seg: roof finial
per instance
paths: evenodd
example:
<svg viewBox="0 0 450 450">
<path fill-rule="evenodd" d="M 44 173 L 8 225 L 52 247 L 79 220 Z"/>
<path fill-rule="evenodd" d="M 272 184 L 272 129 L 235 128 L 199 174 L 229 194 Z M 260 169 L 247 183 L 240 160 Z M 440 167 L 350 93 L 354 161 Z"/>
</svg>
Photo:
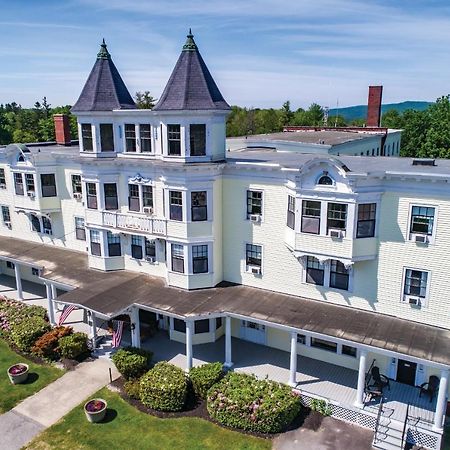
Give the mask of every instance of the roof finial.
<svg viewBox="0 0 450 450">
<path fill-rule="evenodd" d="M 110 55 L 107 49 L 107 46 L 105 42 L 105 39 L 103 38 L 100 51 L 99 51 L 97 55 L 97 59 L 110 59 Z"/>
<path fill-rule="evenodd" d="M 189 32 L 187 36 L 186 42 L 183 47 L 183 51 L 194 51 L 198 50 L 198 49 L 193 38 L 193 34 L 192 33 L 191 28 L 189 28 Z"/>
</svg>

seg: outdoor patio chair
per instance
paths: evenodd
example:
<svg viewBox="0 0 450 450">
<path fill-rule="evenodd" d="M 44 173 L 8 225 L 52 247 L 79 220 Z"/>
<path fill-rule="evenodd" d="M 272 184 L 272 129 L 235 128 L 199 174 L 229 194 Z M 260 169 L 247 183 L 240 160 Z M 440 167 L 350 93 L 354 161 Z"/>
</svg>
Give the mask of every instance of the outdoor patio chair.
<svg viewBox="0 0 450 450">
<path fill-rule="evenodd" d="M 372 367 L 371 374 L 375 385 L 379 386 L 382 391 L 384 389 L 383 388 L 387 386 L 390 391 L 390 383 L 388 378 L 384 375 L 380 374 L 379 368 L 377 366 L 373 366 L 375 367 Z"/>
<path fill-rule="evenodd" d="M 369 401 L 382 397 L 383 394 L 382 389 L 380 386 L 374 384 L 372 385 L 366 384 L 365 389 L 365 393 L 369 400 Z"/>
<path fill-rule="evenodd" d="M 438 377 L 434 375 L 433 375 L 429 377 L 429 381 L 424 383 L 420 385 L 420 390 L 419 397 L 421 397 L 423 393 L 424 394 L 429 395 L 430 399 L 430 404 L 438 390 L 440 381 Z"/>
</svg>

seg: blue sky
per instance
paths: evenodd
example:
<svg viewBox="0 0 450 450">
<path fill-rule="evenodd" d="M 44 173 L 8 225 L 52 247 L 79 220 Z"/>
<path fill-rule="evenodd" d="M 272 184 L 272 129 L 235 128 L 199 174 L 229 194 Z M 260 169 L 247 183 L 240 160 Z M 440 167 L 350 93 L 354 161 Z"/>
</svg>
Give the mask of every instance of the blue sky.
<svg viewBox="0 0 450 450">
<path fill-rule="evenodd" d="M 74 104 L 94 62 L 100 41 L 104 36 L 114 61 L 131 93 L 148 89 L 156 99 L 160 95 L 177 59 L 187 31 L 191 26 L 200 50 L 224 96 L 230 104 L 252 107 L 279 107 L 288 98 L 294 108 L 307 106 L 313 102 L 332 107 L 366 103 L 368 84 L 384 84 L 384 103 L 408 100 L 429 100 L 450 93 L 450 2 L 435 0 L 365 0 L 183 0 L 0 0 L 0 103 L 15 101 L 27 107 L 45 95 L 52 105 Z"/>
</svg>

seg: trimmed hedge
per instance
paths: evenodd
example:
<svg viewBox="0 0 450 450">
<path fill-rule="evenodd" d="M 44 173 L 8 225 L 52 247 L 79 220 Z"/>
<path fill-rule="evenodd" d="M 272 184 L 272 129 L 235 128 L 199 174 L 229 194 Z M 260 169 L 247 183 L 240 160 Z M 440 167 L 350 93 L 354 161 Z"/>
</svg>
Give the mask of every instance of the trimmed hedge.
<svg viewBox="0 0 450 450">
<path fill-rule="evenodd" d="M 210 416 L 223 425 L 255 432 L 276 433 L 284 431 L 299 413 L 301 408 L 300 397 L 294 394 L 289 386 L 269 380 L 258 380 L 255 376 L 239 373 L 230 372 L 218 383 L 209 390 L 207 398 L 207 408 Z"/>
<path fill-rule="evenodd" d="M 11 329 L 10 337 L 12 341 L 17 347 L 20 350 L 24 352 L 30 352 L 32 347 L 37 340 L 39 338 L 51 329 L 51 325 L 41 317 L 35 316 L 22 321 L 13 325 Z"/>
<path fill-rule="evenodd" d="M 127 395 L 131 398 L 138 400 L 140 399 L 140 379 L 131 379 L 133 380 L 126 381 L 124 384 L 124 389 Z"/>
<path fill-rule="evenodd" d="M 193 388 L 196 396 L 202 399 L 206 398 L 208 390 L 215 384 L 222 379 L 224 375 L 222 362 L 211 363 L 205 364 L 201 366 L 192 368 L 189 373 L 189 377 L 192 383 Z"/>
<path fill-rule="evenodd" d="M 179 411 L 183 410 L 186 401 L 188 390 L 188 380 L 186 375 L 183 370 L 165 361 L 158 363 L 141 378 L 140 385 L 140 398 L 142 403 L 146 406 L 156 410 L 165 411 Z"/>
<path fill-rule="evenodd" d="M 147 370 L 153 354 L 142 349 L 134 347 L 129 347 L 122 349 L 120 349 L 111 357 L 117 369 L 125 379 L 129 380 L 138 378 L 146 372 Z"/>
<path fill-rule="evenodd" d="M 49 331 L 40 337 L 35 343 L 31 350 L 36 355 L 44 358 L 53 359 L 59 359 L 59 354 L 57 350 L 59 339 L 65 336 L 71 335 L 73 331 L 72 327 L 58 326 Z"/>
<path fill-rule="evenodd" d="M 58 347 L 57 351 L 61 354 L 61 357 L 71 359 L 75 359 L 85 353 L 89 352 L 88 343 L 88 338 L 86 334 L 81 332 L 77 332 L 67 336 L 61 337 L 58 342 Z"/>
</svg>

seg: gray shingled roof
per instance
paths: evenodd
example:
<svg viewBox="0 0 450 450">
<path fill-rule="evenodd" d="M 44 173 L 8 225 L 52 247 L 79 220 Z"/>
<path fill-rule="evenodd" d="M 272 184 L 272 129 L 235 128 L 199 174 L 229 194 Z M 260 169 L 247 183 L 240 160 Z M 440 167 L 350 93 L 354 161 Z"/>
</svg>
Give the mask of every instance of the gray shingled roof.
<svg viewBox="0 0 450 450">
<path fill-rule="evenodd" d="M 174 110 L 229 110 L 230 108 L 220 92 L 205 63 L 199 52 L 197 47 L 193 39 L 193 35 L 189 32 L 186 43 L 172 73 L 161 97 L 154 109 L 155 111 Z"/>
<path fill-rule="evenodd" d="M 117 69 L 114 64 L 103 40 L 97 59 L 89 76 L 78 100 L 72 108 L 72 112 L 97 111 L 111 111 L 114 109 L 135 109 L 136 106 Z"/>
</svg>

